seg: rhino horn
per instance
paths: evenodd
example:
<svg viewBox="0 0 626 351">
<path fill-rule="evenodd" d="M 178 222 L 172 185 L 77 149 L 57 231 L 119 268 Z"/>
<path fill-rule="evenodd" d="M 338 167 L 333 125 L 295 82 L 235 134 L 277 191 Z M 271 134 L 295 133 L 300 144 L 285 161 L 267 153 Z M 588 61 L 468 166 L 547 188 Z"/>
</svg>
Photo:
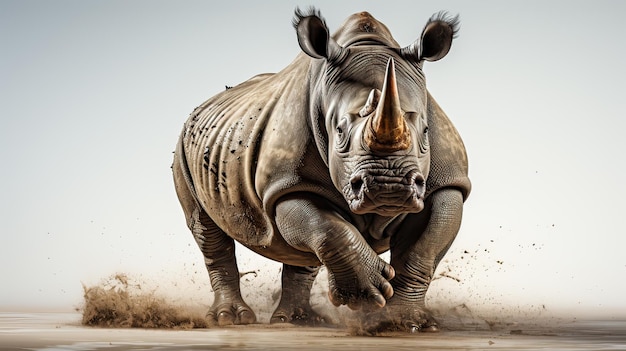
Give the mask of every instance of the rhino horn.
<svg viewBox="0 0 626 351">
<path fill-rule="evenodd" d="M 411 143 L 410 133 L 400 106 L 400 102 L 395 73 L 395 66 L 393 58 L 390 58 L 388 62 L 383 86 L 378 105 L 374 114 L 369 117 L 364 138 L 366 143 L 371 150 L 382 152 L 393 152 L 408 149 Z"/>
</svg>

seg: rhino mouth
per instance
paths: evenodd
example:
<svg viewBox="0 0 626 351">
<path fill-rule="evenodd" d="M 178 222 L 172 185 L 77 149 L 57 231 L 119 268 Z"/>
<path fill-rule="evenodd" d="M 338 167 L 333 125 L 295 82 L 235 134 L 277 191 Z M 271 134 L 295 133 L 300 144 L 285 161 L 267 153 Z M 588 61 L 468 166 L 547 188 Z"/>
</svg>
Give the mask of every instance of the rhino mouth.
<svg viewBox="0 0 626 351">
<path fill-rule="evenodd" d="M 402 176 L 391 174 L 389 170 L 379 170 L 375 171 L 361 171 L 356 173 L 351 177 L 349 185 L 346 186 L 344 193 L 352 212 L 356 214 L 361 214 L 374 213 L 385 216 L 394 216 L 403 213 L 413 213 L 420 212 L 424 207 L 425 181 L 422 175 L 416 171 L 412 171 Z"/>
</svg>

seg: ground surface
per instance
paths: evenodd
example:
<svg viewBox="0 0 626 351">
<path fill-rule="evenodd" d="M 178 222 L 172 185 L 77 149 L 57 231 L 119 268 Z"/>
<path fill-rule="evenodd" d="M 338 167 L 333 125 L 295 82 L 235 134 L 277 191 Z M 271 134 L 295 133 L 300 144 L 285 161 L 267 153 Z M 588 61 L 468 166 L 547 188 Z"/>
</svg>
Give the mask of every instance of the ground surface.
<svg viewBox="0 0 626 351">
<path fill-rule="evenodd" d="M 171 330 L 147 329 L 112 329 L 85 327 L 80 325 L 81 314 L 77 313 L 28 313 L 0 312 L 0 350 L 225 350 L 413 350 L 417 349 L 460 350 L 626 350 L 626 321 L 598 321 L 554 322 L 552 326 L 533 324 L 513 324 L 493 330 L 486 330 L 479 326 L 467 326 L 447 329 L 435 334 L 389 335 L 374 337 L 352 336 L 346 329 L 314 328 L 305 328 L 289 326 L 278 327 L 265 324 L 216 329 Z"/>
</svg>

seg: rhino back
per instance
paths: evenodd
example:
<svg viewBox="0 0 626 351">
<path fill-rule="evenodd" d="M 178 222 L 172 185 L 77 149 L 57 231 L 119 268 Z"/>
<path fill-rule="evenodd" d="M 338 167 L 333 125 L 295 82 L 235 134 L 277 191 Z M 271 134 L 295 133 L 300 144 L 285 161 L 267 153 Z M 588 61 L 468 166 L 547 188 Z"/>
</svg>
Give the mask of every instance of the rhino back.
<svg viewBox="0 0 626 351">
<path fill-rule="evenodd" d="M 430 172 L 427 181 L 427 196 L 438 189 L 446 187 L 452 187 L 457 188 L 462 192 L 464 201 L 468 197 L 471 190 L 471 185 L 468 175 L 468 158 L 464 144 L 458 132 L 450 120 L 430 94 L 428 94 L 428 119 L 431 159 Z"/>
</svg>

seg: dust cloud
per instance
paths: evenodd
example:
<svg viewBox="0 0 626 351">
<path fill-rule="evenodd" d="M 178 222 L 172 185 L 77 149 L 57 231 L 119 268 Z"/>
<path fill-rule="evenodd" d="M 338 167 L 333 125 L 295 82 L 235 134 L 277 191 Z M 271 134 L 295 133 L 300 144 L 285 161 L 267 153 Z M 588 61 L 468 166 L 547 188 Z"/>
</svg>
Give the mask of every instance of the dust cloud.
<svg viewBox="0 0 626 351">
<path fill-rule="evenodd" d="M 134 281 L 124 274 L 118 273 L 106 279 L 99 285 L 87 287 L 83 284 L 84 296 L 84 305 L 79 309 L 82 313 L 82 324 L 86 326 L 132 328 L 165 328 L 178 329 L 207 328 L 208 324 L 203 314 L 191 307 L 176 305 L 162 297 L 157 296 L 155 291 L 143 291 L 140 283 Z"/>
<path fill-rule="evenodd" d="M 503 274 L 507 265 L 498 257 L 489 254 L 486 261 L 479 259 L 479 253 L 487 254 L 490 250 L 489 244 L 471 249 L 453 250 L 441 263 L 427 296 L 427 306 L 442 330 L 465 330 L 488 331 L 514 329 L 530 320 L 536 326 L 540 319 L 545 320 L 546 306 L 533 307 L 525 306 L 499 305 L 497 293 L 490 289 L 475 289 L 472 277 L 475 270 L 494 270 Z M 151 284 L 123 273 L 116 273 L 92 286 L 83 285 L 84 295 L 83 306 L 77 309 L 82 315 L 82 324 L 88 326 L 114 328 L 160 328 L 177 329 L 210 328 L 205 316 L 212 301 L 203 298 L 199 303 L 192 299 L 196 305 L 185 305 L 176 297 L 161 293 L 164 286 Z M 267 324 L 280 299 L 280 265 L 274 264 L 259 267 L 257 262 L 257 269 L 243 271 L 240 275 L 242 294 L 244 299 L 256 313 L 259 324 Z M 363 316 L 345 306 L 335 307 L 328 300 L 327 272 L 323 266 L 312 288 L 310 306 L 327 321 L 328 325 L 349 330 L 351 334 L 364 335 L 358 322 Z M 250 268 L 253 263 L 244 261 L 243 268 Z M 197 288 L 205 284 L 192 281 Z M 384 254 L 383 259 L 389 260 Z"/>
</svg>

